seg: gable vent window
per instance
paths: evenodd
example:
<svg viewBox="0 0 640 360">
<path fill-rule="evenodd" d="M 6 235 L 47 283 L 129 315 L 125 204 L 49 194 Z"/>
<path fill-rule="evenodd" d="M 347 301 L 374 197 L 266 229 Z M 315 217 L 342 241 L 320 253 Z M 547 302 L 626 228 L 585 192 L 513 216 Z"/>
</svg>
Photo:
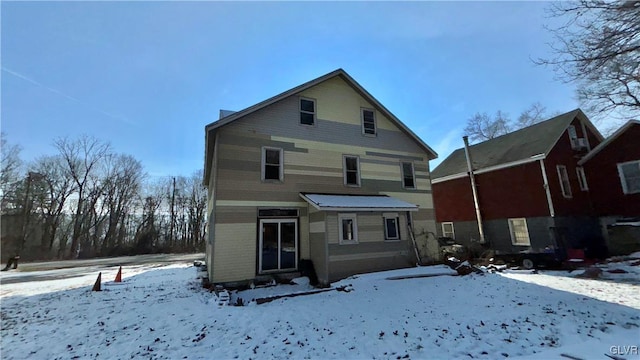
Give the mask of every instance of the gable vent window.
<svg viewBox="0 0 640 360">
<path fill-rule="evenodd" d="M 345 155 L 343 159 L 344 164 L 344 181 L 345 185 L 352 186 L 360 186 L 360 179 L 359 158 L 356 156 L 351 156 Z"/>
<path fill-rule="evenodd" d="M 617 164 L 619 174 L 624 195 L 625 194 L 629 194 L 640 193 L 640 160 Z"/>
<path fill-rule="evenodd" d="M 262 180 L 268 180 L 283 181 L 283 150 L 278 148 L 274 148 L 262 147 Z"/>
<path fill-rule="evenodd" d="M 571 188 L 569 180 L 567 171 L 566 166 L 562 165 L 558 165 L 557 167 L 557 171 L 561 187 L 562 193 L 565 198 L 571 198 L 572 196 Z"/>
<path fill-rule="evenodd" d="M 413 163 L 409 162 L 403 162 L 401 163 L 402 167 L 403 187 L 406 189 L 415 189 L 415 179 L 414 168 Z"/>
<path fill-rule="evenodd" d="M 316 113 L 315 108 L 316 108 L 315 104 L 315 100 L 310 99 L 306 98 L 300 98 L 300 124 L 307 125 L 314 125 L 315 123 Z"/>
<path fill-rule="evenodd" d="M 377 133 L 375 118 L 375 112 L 370 109 L 362 109 L 361 111 L 363 134 L 367 135 L 371 135 L 375 136 Z"/>
</svg>

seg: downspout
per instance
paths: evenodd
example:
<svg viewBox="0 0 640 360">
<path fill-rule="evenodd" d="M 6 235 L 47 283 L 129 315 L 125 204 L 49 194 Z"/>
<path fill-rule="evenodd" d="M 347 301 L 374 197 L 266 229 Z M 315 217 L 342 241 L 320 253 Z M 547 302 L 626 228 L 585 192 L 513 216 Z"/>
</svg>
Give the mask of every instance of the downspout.
<svg viewBox="0 0 640 360">
<path fill-rule="evenodd" d="M 485 244 L 485 238 L 483 228 L 482 220 L 479 203 L 476 185 L 469 148 L 468 136 L 463 136 L 463 140 L 465 145 L 465 152 L 467 163 L 469 176 L 470 176 L 473 197 L 476 216 L 480 238 L 480 244 Z"/>
<path fill-rule="evenodd" d="M 541 169 L 543 180 L 543 186 L 545 190 L 550 215 L 552 218 L 555 217 L 555 213 L 552 199 L 549 187 L 548 180 L 544 163 L 544 159 L 540 159 L 539 161 Z"/>
</svg>

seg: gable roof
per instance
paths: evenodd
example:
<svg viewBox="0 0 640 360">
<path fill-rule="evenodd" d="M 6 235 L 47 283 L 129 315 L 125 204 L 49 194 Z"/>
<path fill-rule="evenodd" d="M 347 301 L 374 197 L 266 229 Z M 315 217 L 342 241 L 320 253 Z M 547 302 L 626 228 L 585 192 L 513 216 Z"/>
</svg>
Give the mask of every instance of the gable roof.
<svg viewBox="0 0 640 360">
<path fill-rule="evenodd" d="M 630 120 L 622 126 L 612 134 L 594 148 L 587 154 L 581 159 L 578 162 L 579 165 L 583 165 L 586 162 L 592 158 L 622 134 L 626 131 L 633 126 L 640 126 L 640 120 Z"/>
<path fill-rule="evenodd" d="M 470 146 L 470 151 L 474 170 L 481 170 L 488 171 L 495 169 L 537 160 L 547 155 L 551 151 L 566 129 L 574 119 L 578 118 L 595 133 L 597 137 L 603 138 L 597 130 L 580 109 L 576 109 L 571 111 L 519 130 Z M 468 169 L 464 147 L 456 150 L 431 172 L 432 180 L 450 177 L 466 176 Z"/>
<path fill-rule="evenodd" d="M 208 164 L 210 164 L 213 150 L 213 146 L 209 146 L 212 140 L 216 130 L 245 116 L 286 98 L 299 93 L 330 79 L 339 76 L 361 96 L 371 103 L 375 108 L 383 114 L 421 147 L 428 155 L 429 159 L 434 159 L 438 157 L 437 153 L 368 92 L 349 75 L 341 68 L 302 84 L 237 112 L 229 114 L 222 118 L 205 126 L 205 169 L 204 184 L 208 185 L 210 170 Z"/>
</svg>

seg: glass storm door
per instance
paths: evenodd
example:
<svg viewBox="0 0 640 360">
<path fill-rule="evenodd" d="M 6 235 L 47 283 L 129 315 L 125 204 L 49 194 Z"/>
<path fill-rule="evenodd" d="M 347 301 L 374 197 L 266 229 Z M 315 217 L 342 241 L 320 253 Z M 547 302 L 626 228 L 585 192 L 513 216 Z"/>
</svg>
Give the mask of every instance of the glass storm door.
<svg viewBox="0 0 640 360">
<path fill-rule="evenodd" d="M 297 219 L 260 219 L 259 264 L 260 273 L 284 270 L 295 270 L 297 267 L 298 250 L 297 249 Z"/>
</svg>

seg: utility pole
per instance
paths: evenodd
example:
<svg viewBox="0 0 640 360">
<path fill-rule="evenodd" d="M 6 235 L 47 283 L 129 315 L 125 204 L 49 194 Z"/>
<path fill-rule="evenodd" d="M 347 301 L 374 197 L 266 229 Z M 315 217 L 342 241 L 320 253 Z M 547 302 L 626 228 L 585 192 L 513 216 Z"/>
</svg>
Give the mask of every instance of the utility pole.
<svg viewBox="0 0 640 360">
<path fill-rule="evenodd" d="M 174 176 L 172 179 L 172 192 L 171 199 L 170 220 L 170 229 L 169 244 L 171 248 L 173 245 L 174 228 L 175 216 L 174 206 L 175 200 L 176 180 Z"/>
<path fill-rule="evenodd" d="M 468 169 L 468 173 L 470 178 L 474 203 L 475 212 L 478 225 L 478 229 L 480 238 L 480 244 L 485 244 L 485 235 L 484 235 L 482 219 L 476 185 L 474 171 L 473 172 L 472 160 L 469 147 L 468 136 L 463 136 L 464 146 Z"/>
</svg>

